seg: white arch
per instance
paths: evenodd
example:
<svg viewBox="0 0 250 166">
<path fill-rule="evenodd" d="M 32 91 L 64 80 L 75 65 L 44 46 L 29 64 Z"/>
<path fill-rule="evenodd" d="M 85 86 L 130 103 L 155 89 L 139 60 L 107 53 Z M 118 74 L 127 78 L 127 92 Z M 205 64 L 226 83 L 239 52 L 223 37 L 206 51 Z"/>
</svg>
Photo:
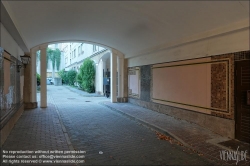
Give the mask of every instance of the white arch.
<svg viewBox="0 0 250 166">
<path fill-rule="evenodd" d="M 95 45 L 100 46 L 107 49 L 111 50 L 115 50 L 121 53 L 122 54 L 123 54 L 122 52 L 112 47 L 108 46 L 104 44 L 94 42 L 86 40 L 58 40 L 56 41 L 51 41 L 44 43 L 42 43 L 31 48 L 31 49 L 35 49 L 38 48 L 43 45 L 47 45 L 61 43 L 71 43 L 69 42 L 74 43 L 85 43 Z"/>
<path fill-rule="evenodd" d="M 124 55 L 119 51 L 111 47 L 107 46 L 103 44 L 93 42 L 84 40 L 60 40 L 58 41 L 52 41 L 40 44 L 36 46 L 31 48 L 30 52 L 31 58 L 31 76 L 30 80 L 31 84 L 30 90 L 31 92 L 31 97 L 30 101 L 33 102 L 37 102 L 36 91 L 36 79 L 35 74 L 36 76 L 36 51 L 41 49 L 41 47 L 43 51 L 46 51 L 47 46 L 50 44 L 61 43 L 74 42 L 83 43 L 87 43 L 97 45 L 106 48 L 110 50 L 110 55 L 112 56 L 119 57 L 123 57 Z M 41 102 L 42 100 L 42 94 L 43 92 L 43 96 L 47 96 L 46 90 L 47 92 L 47 87 L 46 83 L 44 83 L 46 80 L 46 74 L 44 74 L 42 79 L 42 75 L 41 77 L 41 83 L 43 79 L 43 83 L 44 87 L 42 92 L 42 89 L 41 87 Z M 111 91 L 114 91 L 114 94 L 113 92 L 111 93 L 112 99 L 111 97 L 112 102 L 116 102 L 116 100 L 117 96 L 115 95 L 116 89 L 116 85 L 115 87 L 116 82 L 113 78 L 112 80 L 115 81 L 114 83 L 112 83 L 113 88 L 111 88 Z M 116 68 L 115 66 L 114 71 L 111 71 L 111 75 L 115 78 L 116 78 Z M 43 103 L 44 106 L 42 107 L 47 107 L 47 99 L 46 97 L 45 98 L 42 103 Z M 117 66 L 117 61 L 114 61 L 111 63 L 110 64 L 111 69 L 113 64 L 114 65 Z M 105 53 L 102 57 L 105 56 L 106 59 L 108 55 L 108 52 L 106 55 Z M 41 54 L 41 58 L 42 60 L 42 55 L 46 55 L 46 53 Z M 119 88 L 122 90 L 118 90 L 118 91 L 122 91 L 123 88 Z M 43 70 L 47 69 L 45 68 L 47 67 L 43 67 Z M 123 70 L 119 71 L 121 72 L 122 71 L 123 73 Z M 99 64 L 99 62 L 101 58 L 98 61 Z M 44 64 L 44 60 L 43 58 L 43 62 Z"/>
</svg>

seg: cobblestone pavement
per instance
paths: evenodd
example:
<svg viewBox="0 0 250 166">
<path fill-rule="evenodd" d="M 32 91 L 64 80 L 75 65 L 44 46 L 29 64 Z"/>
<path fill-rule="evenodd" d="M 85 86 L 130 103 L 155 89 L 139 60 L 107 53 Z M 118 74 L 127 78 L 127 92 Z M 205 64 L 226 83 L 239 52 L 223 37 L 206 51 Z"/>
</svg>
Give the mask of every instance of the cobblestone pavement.
<svg viewBox="0 0 250 166">
<path fill-rule="evenodd" d="M 75 93 L 76 93 L 84 97 L 103 97 L 103 95 L 101 95 L 94 93 L 88 93 L 84 91 L 80 90 L 76 87 L 73 87 L 65 85 L 66 86 L 62 86 L 64 87 Z"/>
<path fill-rule="evenodd" d="M 2 149 L 7 150 L 83 150 L 87 151 L 84 165 L 216 165 L 235 165 L 236 161 L 225 162 L 220 159 L 220 151 L 224 149 L 217 146 L 211 140 L 226 139 L 197 125 L 143 108 L 129 103 L 110 103 L 109 99 L 102 97 L 84 97 L 81 92 L 75 93 L 77 89 L 73 92 L 64 86 L 48 86 L 48 108 L 44 109 L 39 108 L 24 111 L 24 112 L 14 127 L 2 148 Z M 239 161 L 236 165 L 249 165 L 249 158 L 247 162 Z M 166 135 L 157 135 L 156 130 Z"/>
<path fill-rule="evenodd" d="M 54 105 L 51 102 L 51 97 L 48 96 L 48 108 L 41 108 L 31 109 L 24 111 L 12 130 L 2 147 L 2 150 L 11 151 L 9 150 L 18 151 L 27 151 L 25 150 L 34 151 L 41 150 L 45 151 L 50 150 L 60 150 L 62 151 L 69 150 L 68 144 L 62 129 L 59 118 Z M 22 155 L 27 155 L 26 153 L 22 153 Z M 10 165 L 8 164 L 0 164 L 3 165 Z M 39 164 L 34 164 L 37 165 Z"/>
<path fill-rule="evenodd" d="M 211 165 L 211 163 L 203 157 L 193 152 L 182 146 L 169 142 L 169 141 L 157 139 L 155 131 L 121 114 L 102 105 L 98 104 L 100 102 L 109 101 L 109 99 L 102 97 L 84 97 L 71 91 L 64 87 L 48 86 L 48 95 L 52 97 L 61 117 L 69 136 L 74 149 L 77 150 L 85 150 L 86 152 L 85 165 L 164 165 Z"/>
<path fill-rule="evenodd" d="M 214 164 L 227 165 L 236 165 L 236 162 L 235 160 L 229 160 L 227 161 L 221 160 L 220 152 L 223 150 L 228 150 L 226 151 L 232 150 L 221 146 L 217 143 L 230 139 L 221 136 L 211 131 L 193 123 L 188 122 L 184 120 L 179 119 L 160 113 L 128 103 L 112 103 L 108 101 L 100 103 L 127 116 L 147 125 L 160 131 L 163 133 L 167 133 L 182 143 L 186 146 L 196 151 L 201 154 L 206 158 L 213 162 Z M 250 159 L 248 158 L 247 160 L 239 161 L 237 164 L 238 165 L 250 165 Z"/>
</svg>

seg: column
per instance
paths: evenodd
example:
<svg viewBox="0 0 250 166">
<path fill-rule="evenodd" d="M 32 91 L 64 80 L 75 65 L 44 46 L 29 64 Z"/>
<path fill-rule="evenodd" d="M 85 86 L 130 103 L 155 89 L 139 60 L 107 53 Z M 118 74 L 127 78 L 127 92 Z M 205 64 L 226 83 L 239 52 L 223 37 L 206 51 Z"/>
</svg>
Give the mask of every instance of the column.
<svg viewBox="0 0 250 166">
<path fill-rule="evenodd" d="M 102 58 L 102 63 L 104 71 L 106 72 L 107 70 L 106 65 L 106 61 L 108 60 L 103 60 Z"/>
<path fill-rule="evenodd" d="M 106 66 L 106 61 L 108 60 L 103 60 L 103 57 L 102 60 L 102 77 L 106 77 L 105 76 L 105 72 L 107 71 Z M 105 84 L 104 86 L 103 83 L 103 78 L 102 79 L 102 91 L 103 93 L 101 94 L 104 94 L 106 90 Z M 104 70 L 104 74 L 103 72 Z"/>
<path fill-rule="evenodd" d="M 99 80 L 97 84 L 98 84 L 98 89 L 100 94 L 104 94 L 102 93 L 103 91 L 103 63 L 101 58 L 99 61 L 98 70 L 98 74 Z"/>
<path fill-rule="evenodd" d="M 99 82 L 100 84 L 99 79 L 100 81 L 99 74 L 99 69 L 100 65 L 98 64 L 99 63 L 94 61 L 95 67 L 95 72 L 96 70 L 95 75 L 95 93 L 97 93 L 98 94 L 100 90 L 99 89 Z"/>
<path fill-rule="evenodd" d="M 36 62 L 37 56 L 36 58 L 36 53 L 38 50 L 38 48 L 32 48 L 31 51 L 31 63 L 30 61 L 31 65 L 31 101 L 32 103 L 36 103 L 36 108 L 37 106 L 37 85 L 36 70 Z"/>
<path fill-rule="evenodd" d="M 44 46 L 40 46 L 40 50 L 41 54 L 40 57 L 40 66 L 41 80 L 40 84 L 41 83 L 40 96 L 41 100 L 40 98 L 40 107 L 45 108 L 47 107 L 47 86 L 46 82 L 47 74 L 47 67 L 46 60 L 47 56 L 46 55 L 47 45 L 42 45 Z"/>
<path fill-rule="evenodd" d="M 118 58 L 118 98 L 123 98 L 124 96 L 124 59 L 123 55 L 120 55 Z M 120 99 L 119 100 L 120 102 Z"/>
<path fill-rule="evenodd" d="M 24 75 L 24 79 L 23 94 L 23 100 L 25 107 L 25 108 L 29 109 L 34 107 L 32 107 L 31 98 L 31 63 L 33 62 L 31 62 L 23 69 Z"/>
<path fill-rule="evenodd" d="M 113 49 L 112 50 L 110 60 L 111 72 L 110 70 L 111 74 L 111 81 L 110 86 L 111 86 L 110 88 L 111 92 L 110 96 L 111 94 L 111 102 L 117 102 L 117 98 L 116 93 L 117 89 L 116 88 L 117 80 L 116 82 L 117 74 L 117 51 Z"/>
</svg>

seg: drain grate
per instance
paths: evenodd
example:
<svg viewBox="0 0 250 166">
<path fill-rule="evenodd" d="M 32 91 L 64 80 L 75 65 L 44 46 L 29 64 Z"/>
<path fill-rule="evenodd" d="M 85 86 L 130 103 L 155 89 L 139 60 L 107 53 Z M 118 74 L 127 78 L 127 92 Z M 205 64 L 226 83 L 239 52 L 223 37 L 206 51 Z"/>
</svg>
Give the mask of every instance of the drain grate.
<svg viewBox="0 0 250 166">
<path fill-rule="evenodd" d="M 89 101 L 84 101 L 87 102 L 91 102 Z"/>
<path fill-rule="evenodd" d="M 247 143 L 235 140 L 229 140 L 227 141 L 226 141 L 218 143 L 218 144 L 222 145 L 226 147 L 234 150 L 237 151 L 237 149 L 245 151 L 247 150 L 248 153 L 250 150 L 250 145 Z"/>
</svg>

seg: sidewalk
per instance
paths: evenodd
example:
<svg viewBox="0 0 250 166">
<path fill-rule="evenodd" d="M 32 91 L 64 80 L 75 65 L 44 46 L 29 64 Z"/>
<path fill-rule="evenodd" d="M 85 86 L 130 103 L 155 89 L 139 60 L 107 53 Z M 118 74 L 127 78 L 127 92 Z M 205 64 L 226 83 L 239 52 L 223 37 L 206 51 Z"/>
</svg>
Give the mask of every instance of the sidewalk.
<svg viewBox="0 0 250 166">
<path fill-rule="evenodd" d="M 67 139 L 63 130 L 59 115 L 58 114 L 50 96 L 48 96 L 48 108 L 42 108 L 41 109 L 39 105 L 38 108 L 25 110 L 15 125 L 7 139 L 3 145 L 3 149 L 8 150 L 22 150 L 26 149 L 31 150 L 55 150 L 53 149 L 62 150 L 68 150 L 70 149 L 67 143 Z M 38 94 L 38 98 L 40 97 Z"/>
<path fill-rule="evenodd" d="M 71 91 L 80 95 L 84 97 L 103 97 L 103 95 L 101 95 L 94 93 L 88 93 L 79 89 L 78 90 L 75 86 L 75 88 L 67 85 L 62 85 Z"/>
<path fill-rule="evenodd" d="M 40 108 L 40 105 L 38 105 L 38 108 L 32 109 L 26 109 L 21 116 L 13 128 L 7 139 L 3 145 L 1 150 L 10 151 L 48 151 L 52 150 L 64 151 L 73 150 L 69 139 L 63 125 L 60 117 L 53 102 L 52 98 L 48 96 L 48 108 Z M 41 161 L 47 160 L 46 158 L 38 158 L 38 155 L 44 155 L 44 153 L 38 153 L 31 153 L 33 155 L 37 155 L 37 160 L 39 159 L 39 163 L 33 164 L 18 164 L 21 159 L 30 160 L 30 158 L 13 158 L 16 160 L 14 163 L 8 162 L 3 161 L 0 165 L 52 165 L 50 164 L 46 164 Z M 30 153 L 24 153 L 15 154 L 18 155 L 30 155 Z M 37 98 L 38 96 L 38 102 L 40 99 L 40 95 L 38 92 Z M 59 165 L 66 165 L 64 164 L 56 164 Z"/>
<path fill-rule="evenodd" d="M 141 107 L 128 103 L 114 103 L 108 102 L 101 102 L 100 104 L 104 105 L 111 109 L 119 112 L 137 121 L 141 122 L 141 123 L 154 129 L 165 135 L 169 135 L 175 139 L 179 141 L 179 145 L 183 145 L 191 149 L 195 152 L 203 156 L 208 159 L 221 165 L 236 165 L 237 161 L 231 160 L 225 161 L 220 159 L 220 152 L 223 150 L 228 150 L 226 151 L 233 150 L 219 144 L 217 143 L 230 140 L 229 138 L 223 137 L 211 131 L 193 123 L 188 122 L 184 120 L 179 119 L 160 113 Z M 250 163 L 249 155 L 249 151 L 247 151 L 248 155 L 247 161 L 238 161 L 237 165 L 249 165 Z M 250 147 L 247 147 L 244 149 L 239 148 L 239 151 L 248 149 Z M 243 144 L 240 141 L 239 144 Z"/>
</svg>

